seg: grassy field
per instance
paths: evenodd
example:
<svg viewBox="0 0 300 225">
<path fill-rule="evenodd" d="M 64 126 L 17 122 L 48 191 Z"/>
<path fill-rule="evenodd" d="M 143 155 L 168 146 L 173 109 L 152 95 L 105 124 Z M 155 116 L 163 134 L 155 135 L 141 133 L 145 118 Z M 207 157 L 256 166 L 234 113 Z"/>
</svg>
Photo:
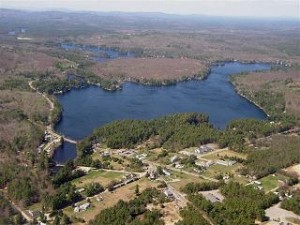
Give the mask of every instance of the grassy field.
<svg viewBox="0 0 300 225">
<path fill-rule="evenodd" d="M 236 152 L 231 150 L 225 149 L 220 151 L 214 152 L 213 152 L 201 155 L 201 159 L 202 158 L 210 160 L 219 160 L 223 157 L 235 157 L 244 159 L 248 156 L 245 154 Z"/>
<path fill-rule="evenodd" d="M 240 168 L 241 168 L 241 164 L 238 163 L 232 166 L 228 166 L 218 165 L 216 164 L 209 167 L 208 169 L 201 173 L 201 175 L 214 178 L 219 175 L 223 175 L 227 174 L 227 175 L 231 174 L 233 175 L 237 175 L 236 171 Z"/>
<path fill-rule="evenodd" d="M 170 182 L 169 182 L 173 187 L 179 191 L 180 191 L 180 188 L 184 186 L 188 183 L 193 182 L 206 182 L 205 180 L 199 177 L 192 176 L 179 172 L 172 170 L 170 170 L 171 174 L 171 177 L 166 179 L 170 179 Z M 175 182 L 171 181 L 174 180 Z"/>
<path fill-rule="evenodd" d="M 287 177 L 284 176 L 279 174 L 275 174 L 277 175 L 269 175 L 259 180 L 261 183 L 261 185 L 266 192 L 270 191 L 278 187 L 279 187 L 280 183 L 281 185 L 283 181 L 284 182 Z"/>
<path fill-rule="evenodd" d="M 103 197 L 103 201 L 97 201 L 95 197 L 91 199 L 92 208 L 91 208 L 84 212 L 75 213 L 72 207 L 68 207 L 64 209 L 64 211 L 68 216 L 72 217 L 74 216 L 82 218 L 86 221 L 88 221 L 92 219 L 100 212 L 104 209 L 110 207 L 114 205 L 121 199 L 125 201 L 127 201 L 134 198 L 135 196 L 135 188 L 138 183 L 139 187 L 140 192 L 141 192 L 145 189 L 151 187 L 156 187 L 158 183 L 152 182 L 150 181 L 146 178 L 142 178 L 142 179 L 119 188 L 112 192 L 113 193 L 108 192 L 102 193 L 101 196 Z M 78 204 L 82 204 L 86 202 L 86 200 L 83 200 L 83 201 Z M 77 224 L 82 224 L 80 223 L 74 223 Z"/>
<path fill-rule="evenodd" d="M 91 171 L 86 175 L 82 177 L 75 179 L 72 182 L 72 184 L 76 185 L 76 187 L 81 187 L 85 186 L 85 185 L 93 182 L 97 182 L 104 186 L 104 187 L 108 185 L 110 181 L 119 179 L 125 174 L 121 172 L 113 172 L 107 171 L 107 172 L 102 170 L 98 170 L 96 171 Z"/>
</svg>

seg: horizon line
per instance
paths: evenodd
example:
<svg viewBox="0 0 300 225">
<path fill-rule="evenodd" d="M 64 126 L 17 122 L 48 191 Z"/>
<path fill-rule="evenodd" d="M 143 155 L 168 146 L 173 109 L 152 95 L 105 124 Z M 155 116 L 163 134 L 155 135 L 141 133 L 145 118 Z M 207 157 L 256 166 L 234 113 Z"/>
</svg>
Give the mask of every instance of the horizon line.
<svg viewBox="0 0 300 225">
<path fill-rule="evenodd" d="M 70 12 L 77 13 L 112 13 L 136 14 L 140 13 L 141 14 L 160 14 L 168 16 L 174 16 L 191 17 L 195 16 L 202 17 L 212 17 L 229 18 L 236 19 L 234 18 L 252 19 L 256 20 L 260 19 L 269 20 L 275 19 L 276 20 L 297 20 L 300 24 L 300 14 L 298 17 L 290 16 L 256 16 L 224 15 L 203 14 L 193 13 L 172 13 L 160 11 L 118 11 L 120 10 L 112 11 L 91 10 L 85 9 L 80 10 L 61 8 L 52 8 L 44 9 L 38 8 L 40 9 L 28 8 L 20 8 L 14 7 L 10 8 L 6 7 L 1 7 L 0 5 L 0 10 L 13 10 L 17 11 L 34 12 L 57 12 L 72 13 Z"/>
</svg>

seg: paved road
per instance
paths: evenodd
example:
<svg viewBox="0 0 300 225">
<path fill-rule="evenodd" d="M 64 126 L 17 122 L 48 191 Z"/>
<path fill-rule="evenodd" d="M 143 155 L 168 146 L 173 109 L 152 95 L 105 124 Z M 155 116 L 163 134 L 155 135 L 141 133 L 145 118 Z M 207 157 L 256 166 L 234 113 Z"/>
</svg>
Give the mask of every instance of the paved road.
<svg viewBox="0 0 300 225">
<path fill-rule="evenodd" d="M 56 138 L 60 140 L 63 137 L 64 139 L 64 141 L 74 144 L 78 143 L 77 142 L 77 141 L 67 137 L 65 137 L 59 134 L 55 131 L 52 125 L 48 125 L 46 128 L 46 131 L 50 134 Z M 50 98 L 45 94 L 38 91 L 33 85 L 33 81 L 29 81 L 29 85 L 31 89 L 35 91 L 39 94 L 43 96 L 49 104 L 50 108 L 49 119 L 50 122 L 52 120 L 51 116 L 52 116 L 51 112 L 53 111 L 55 107 L 54 104 Z"/>
<path fill-rule="evenodd" d="M 181 203 L 180 205 L 181 207 L 185 207 L 188 203 L 193 204 L 187 200 L 185 196 L 185 195 L 178 191 L 168 183 L 165 181 L 167 184 L 168 189 L 172 192 L 176 200 L 180 203 Z M 215 225 L 211 219 L 209 217 L 205 211 L 201 210 L 198 209 L 200 213 L 207 222 L 211 225 Z M 196 206 L 195 208 L 197 208 Z"/>
<path fill-rule="evenodd" d="M 218 182 L 218 180 L 210 177 L 204 176 L 200 174 L 195 173 L 186 171 L 181 169 L 174 168 L 173 166 L 167 165 L 163 165 L 159 163 L 154 162 L 146 160 L 143 160 L 143 164 L 144 163 L 151 165 L 159 166 L 167 168 L 167 169 L 179 172 L 192 176 L 199 178 L 199 177 L 213 182 Z"/>
</svg>

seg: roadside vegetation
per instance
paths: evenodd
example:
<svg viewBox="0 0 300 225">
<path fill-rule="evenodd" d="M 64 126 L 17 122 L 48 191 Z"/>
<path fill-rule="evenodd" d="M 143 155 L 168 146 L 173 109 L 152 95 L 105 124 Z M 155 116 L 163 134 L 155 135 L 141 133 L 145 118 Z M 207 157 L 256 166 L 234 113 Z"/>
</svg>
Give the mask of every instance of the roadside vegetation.
<svg viewBox="0 0 300 225">
<path fill-rule="evenodd" d="M 13 208 L 10 203 L 6 198 L 5 199 L 1 193 L 0 194 L 0 224 L 11 224 L 16 225 L 21 224 L 25 222 L 21 215 L 20 215 L 18 211 Z"/>
<path fill-rule="evenodd" d="M 297 192 L 296 192 L 294 196 L 292 198 L 283 200 L 281 204 L 281 208 L 291 211 L 292 211 L 297 214 L 300 215 L 300 206 L 299 208 L 300 202 L 300 195 L 299 191 Z"/>
</svg>

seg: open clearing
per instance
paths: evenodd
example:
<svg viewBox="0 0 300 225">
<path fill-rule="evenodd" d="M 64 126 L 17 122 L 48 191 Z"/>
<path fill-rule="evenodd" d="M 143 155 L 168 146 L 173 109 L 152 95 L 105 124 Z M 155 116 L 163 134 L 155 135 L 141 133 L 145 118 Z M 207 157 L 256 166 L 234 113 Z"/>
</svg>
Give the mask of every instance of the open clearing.
<svg viewBox="0 0 300 225">
<path fill-rule="evenodd" d="M 103 201 L 97 201 L 95 197 L 91 198 L 91 202 L 92 208 L 88 209 L 87 211 L 76 213 L 74 212 L 72 207 L 70 206 L 64 209 L 64 212 L 69 216 L 74 216 L 78 217 L 83 218 L 86 222 L 92 219 L 104 209 L 107 208 L 114 206 L 119 200 L 129 201 L 135 197 L 135 188 L 138 183 L 139 187 L 140 192 L 141 192 L 147 188 L 156 187 L 157 187 L 158 183 L 152 182 L 150 181 L 146 178 L 142 178 L 142 179 L 119 188 L 112 192 L 105 192 L 101 194 L 99 194 L 103 197 Z M 86 200 L 82 201 L 78 204 L 82 204 L 86 202 Z M 77 224 L 83 224 L 81 223 L 74 223 Z"/>
<path fill-rule="evenodd" d="M 210 160 L 219 160 L 224 157 L 235 157 L 244 159 L 248 156 L 246 154 L 240 153 L 230 150 L 229 151 L 226 147 L 225 149 L 218 150 L 201 155 L 201 159 L 202 158 Z"/>
<path fill-rule="evenodd" d="M 278 220 L 279 218 L 279 221 L 278 223 L 272 223 L 275 224 L 280 224 L 279 222 L 284 222 L 284 224 L 291 223 L 291 219 L 293 218 L 299 220 L 300 220 L 300 216 L 297 215 L 292 212 L 286 210 L 281 208 L 280 207 L 280 203 L 271 207 L 266 210 L 266 216 L 270 218 L 270 221 Z M 295 224 L 300 224 L 298 223 L 292 223 Z"/>
<path fill-rule="evenodd" d="M 285 176 L 278 174 L 279 175 L 275 174 L 277 175 L 269 175 L 259 180 L 260 181 L 262 186 L 266 192 L 271 191 L 271 190 L 276 188 L 280 186 L 280 184 L 282 184 L 286 178 Z"/>
<path fill-rule="evenodd" d="M 300 164 L 298 164 L 293 166 L 292 166 L 286 169 L 287 172 L 295 173 L 299 176 L 297 177 L 300 177 Z"/>
<path fill-rule="evenodd" d="M 218 165 L 216 164 L 209 167 L 208 169 L 201 173 L 201 175 L 209 177 L 214 178 L 219 175 L 225 175 L 223 174 L 230 175 L 228 174 L 237 175 L 236 172 L 241 166 L 241 164 L 237 163 L 236 164 L 232 166 L 228 166 Z"/>
<path fill-rule="evenodd" d="M 165 225 L 173 225 L 181 219 L 180 215 L 179 214 L 179 209 L 175 201 L 171 201 L 171 202 L 164 203 L 164 208 L 160 208 L 162 207 L 159 205 L 148 204 L 147 209 L 152 210 L 160 210 L 162 213 L 163 214 L 162 219 L 165 223 Z"/>
<path fill-rule="evenodd" d="M 73 184 L 77 186 L 75 187 L 82 187 L 89 183 L 96 182 L 97 182 L 104 186 L 104 187 L 108 185 L 112 180 L 117 180 L 121 178 L 124 174 L 125 173 L 119 172 L 108 171 L 98 170 L 93 170 L 95 171 L 91 171 L 86 175 L 84 176 L 73 180 L 72 183 Z"/>
<path fill-rule="evenodd" d="M 169 183 L 177 190 L 180 191 L 180 188 L 184 187 L 187 183 L 194 182 L 200 182 L 198 183 L 204 182 L 208 182 L 203 179 L 199 177 L 198 178 L 194 176 L 190 176 L 184 173 L 182 173 L 172 170 L 170 170 L 171 174 L 171 178 L 175 179 L 174 180 L 174 183 L 171 179 Z"/>
</svg>

